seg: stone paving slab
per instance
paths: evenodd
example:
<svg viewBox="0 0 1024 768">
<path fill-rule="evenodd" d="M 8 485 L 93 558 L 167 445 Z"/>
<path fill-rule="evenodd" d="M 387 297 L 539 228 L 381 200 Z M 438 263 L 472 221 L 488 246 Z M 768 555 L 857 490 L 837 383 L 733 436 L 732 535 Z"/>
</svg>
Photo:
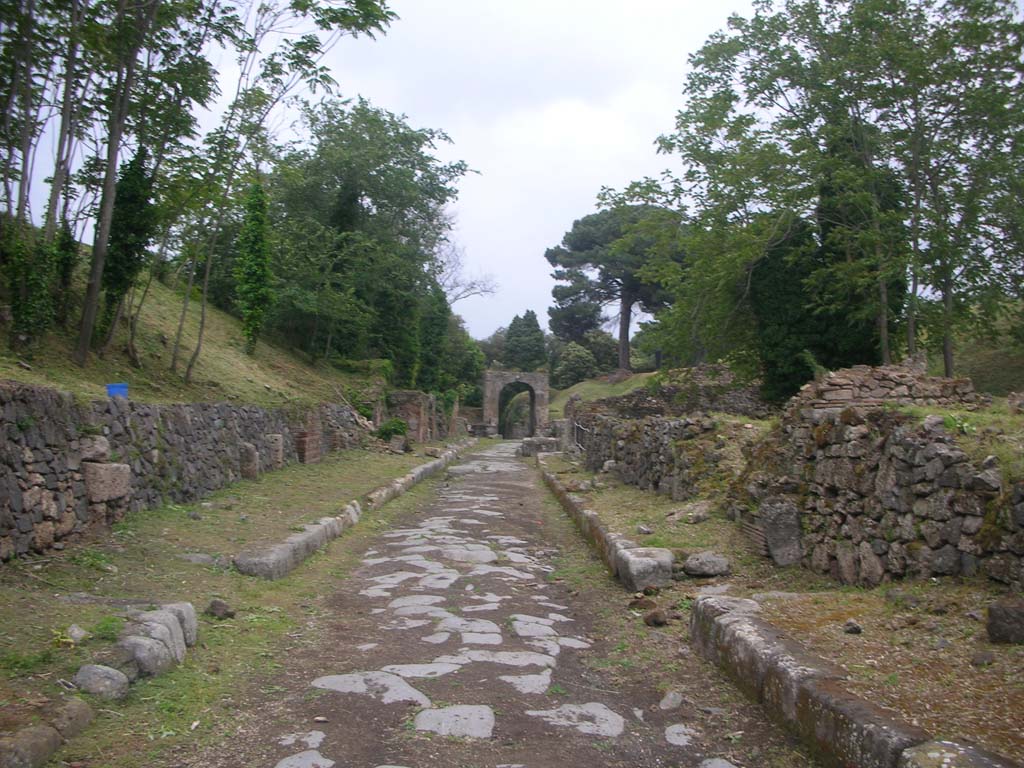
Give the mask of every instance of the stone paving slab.
<svg viewBox="0 0 1024 768">
<path fill-rule="evenodd" d="M 288 694 L 257 703 L 246 738 L 204 753 L 191 765 L 218 768 L 236 765 L 294 768 L 325 765 L 352 768 L 564 768 L 571 765 L 667 768 L 728 768 L 734 764 L 723 758 L 724 735 L 698 726 L 692 701 L 669 710 L 658 707 L 665 694 L 655 685 L 656 669 L 642 690 L 621 688 L 614 675 L 593 663 L 601 628 L 592 609 L 579 611 L 566 584 L 552 578 L 559 553 L 546 527 L 545 494 L 534 467 L 514 457 L 515 444 L 504 443 L 477 453 L 452 472 L 432 498 L 374 537 L 357 568 L 324 603 L 323 644 L 301 647 L 281 661 Z"/>
</svg>

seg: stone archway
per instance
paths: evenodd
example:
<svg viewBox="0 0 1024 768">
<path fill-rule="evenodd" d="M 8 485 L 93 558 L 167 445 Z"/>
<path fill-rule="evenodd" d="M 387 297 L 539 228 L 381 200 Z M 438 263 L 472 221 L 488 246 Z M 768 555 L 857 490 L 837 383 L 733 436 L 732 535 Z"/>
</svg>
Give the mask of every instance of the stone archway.
<svg viewBox="0 0 1024 768">
<path fill-rule="evenodd" d="M 535 373 L 504 371 L 488 371 L 484 373 L 483 388 L 483 420 L 487 435 L 492 436 L 497 435 L 499 430 L 499 406 L 502 391 L 511 384 L 526 384 L 532 391 L 533 418 L 534 432 L 536 435 L 546 425 L 549 399 L 549 390 L 548 375 L 543 373 Z"/>
</svg>

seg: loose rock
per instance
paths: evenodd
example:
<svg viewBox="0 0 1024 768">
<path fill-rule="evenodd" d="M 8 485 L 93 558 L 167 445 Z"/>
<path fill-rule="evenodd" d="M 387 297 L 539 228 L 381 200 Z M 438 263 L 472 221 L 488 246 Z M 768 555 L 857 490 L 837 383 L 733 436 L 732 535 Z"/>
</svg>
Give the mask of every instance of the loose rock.
<svg viewBox="0 0 1024 768">
<path fill-rule="evenodd" d="M 701 552 L 688 557 L 684 563 L 683 569 L 686 574 L 696 577 L 712 577 L 728 575 L 730 571 L 730 565 L 728 559 L 721 555 L 713 552 Z"/>
<path fill-rule="evenodd" d="M 852 619 L 848 619 L 844 625 L 844 630 L 845 634 L 858 635 L 862 634 L 863 630 L 860 624 Z"/>
<path fill-rule="evenodd" d="M 989 639 L 992 643 L 1024 644 L 1024 598 L 1008 596 L 994 602 L 988 608 L 987 630 Z"/>
<path fill-rule="evenodd" d="M 205 610 L 204 613 L 220 620 L 233 618 L 236 612 L 224 601 L 214 597 Z"/>
<path fill-rule="evenodd" d="M 122 698 L 127 694 L 129 686 L 129 679 L 122 671 L 105 666 L 89 664 L 81 667 L 76 674 L 73 681 L 80 690 L 104 699 L 113 700 Z"/>
</svg>

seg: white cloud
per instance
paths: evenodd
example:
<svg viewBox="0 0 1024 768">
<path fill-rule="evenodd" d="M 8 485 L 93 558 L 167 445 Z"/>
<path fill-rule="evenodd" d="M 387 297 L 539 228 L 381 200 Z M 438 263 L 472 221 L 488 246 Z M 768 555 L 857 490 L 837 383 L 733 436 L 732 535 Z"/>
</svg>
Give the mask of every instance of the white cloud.
<svg viewBox="0 0 1024 768">
<path fill-rule="evenodd" d="M 639 0 L 630 4 L 608 0 L 393 0 L 391 7 L 401 16 L 384 38 L 343 42 L 332 54 L 333 69 L 343 95 L 361 94 L 380 107 L 407 114 L 413 125 L 445 129 L 456 143 L 440 152 L 445 159 L 462 158 L 481 174 L 464 178 L 454 210 L 458 223 L 456 238 L 465 249 L 468 272 L 491 272 L 500 284 L 497 296 L 466 300 L 455 307 L 476 337 L 483 337 L 527 309 L 534 309 L 544 323 L 552 284 L 543 251 L 558 242 L 575 219 L 592 212 L 600 186 L 619 186 L 672 165 L 672 159 L 655 155 L 653 139 L 670 128 L 679 106 L 687 58 L 712 32 L 725 26 L 730 7 L 687 0 Z M 748 13 L 747 1 L 736 0 L 736 11 Z"/>
</svg>

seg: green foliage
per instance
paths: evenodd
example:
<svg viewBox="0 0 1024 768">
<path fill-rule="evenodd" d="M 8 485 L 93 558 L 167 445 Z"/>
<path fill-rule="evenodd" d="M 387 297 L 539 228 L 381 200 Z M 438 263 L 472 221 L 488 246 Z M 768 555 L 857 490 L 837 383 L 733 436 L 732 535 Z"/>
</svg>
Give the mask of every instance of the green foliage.
<svg viewBox="0 0 1024 768">
<path fill-rule="evenodd" d="M 509 326 L 504 338 L 504 357 L 502 361 L 507 369 L 513 370 L 533 371 L 545 365 L 547 358 L 544 335 L 540 328 L 536 314 L 532 310 L 528 310 L 521 316 L 515 316 Z"/>
<path fill-rule="evenodd" d="M 653 260 L 643 274 L 672 293 L 672 306 L 658 316 L 653 335 L 674 362 L 686 363 L 732 355 L 756 369 L 759 334 L 750 303 L 752 271 L 779 241 L 763 220 L 812 222 L 817 251 L 803 266 L 807 304 L 831 335 L 813 351 L 828 366 L 878 361 L 902 346 L 895 333 L 906 319 L 906 347 L 912 350 L 920 335 L 944 343 L 946 375 L 952 375 L 951 329 L 990 322 L 1007 295 L 1021 289 L 1021 135 L 1024 119 L 1019 81 L 1022 24 L 1014 4 L 1003 0 L 939 4 L 924 0 L 813 0 L 802 3 L 756 3 L 751 18 L 734 17 L 693 56 L 675 132 L 658 140 L 662 151 L 678 155 L 684 169 L 679 177 L 637 182 L 623 195 L 605 194 L 609 204 L 651 203 L 687 213 L 683 241 L 686 263 Z"/>
<path fill-rule="evenodd" d="M 552 375 L 552 383 L 556 388 L 565 389 L 583 380 L 591 378 L 596 375 L 598 368 L 594 355 L 587 349 L 571 341 L 562 352 Z"/>
<path fill-rule="evenodd" d="M 91 634 L 97 639 L 108 642 L 115 642 L 124 628 L 125 622 L 123 618 L 116 616 L 106 616 L 95 623 L 90 629 Z"/>
<path fill-rule="evenodd" d="M 408 431 L 408 424 L 402 419 L 395 417 L 383 422 L 381 425 L 373 434 L 380 439 L 386 441 L 395 436 L 406 435 Z"/>
<path fill-rule="evenodd" d="M 154 234 L 158 221 L 158 213 L 153 201 L 153 178 L 147 167 L 147 153 L 145 147 L 140 147 L 130 161 L 122 167 L 117 186 L 106 259 L 102 280 L 105 298 L 101 330 L 108 329 L 120 304 L 145 265 L 147 248 Z"/>
<path fill-rule="evenodd" d="M 6 273 L 11 305 L 12 322 L 11 329 L 11 345 L 17 347 L 29 346 L 45 332 L 53 322 L 54 310 L 51 293 L 55 256 L 53 247 L 44 243 L 41 238 L 30 226 L 17 220 L 5 219 L 0 224 L 0 261 Z"/>
<path fill-rule="evenodd" d="M 331 100 L 306 110 L 305 116 L 312 143 L 282 155 L 271 178 L 273 206 L 270 214 L 276 236 L 273 266 L 278 299 L 269 323 L 273 330 L 314 357 L 332 356 L 387 358 L 393 363 L 397 385 L 447 390 L 445 354 L 451 312 L 434 276 L 436 256 L 451 226 L 444 207 L 456 195 L 455 181 L 468 170 L 463 162 L 441 163 L 433 154 L 437 144 L 449 141 L 441 131 L 410 128 L 404 117 L 376 108 L 361 98 L 355 102 Z"/>
<path fill-rule="evenodd" d="M 545 257 L 555 269 L 552 276 L 562 284 L 552 290 L 557 303 L 550 313 L 553 331 L 565 339 L 581 342 L 588 331 L 596 330 L 600 323 L 600 306 L 612 303 L 617 304 L 619 314 L 618 367 L 629 368 L 629 333 L 631 313 L 636 305 L 649 312 L 663 306 L 668 296 L 660 285 L 645 278 L 642 270 L 657 255 L 670 262 L 677 263 L 682 259 L 677 237 L 679 219 L 673 212 L 651 205 L 619 205 L 579 219 L 565 235 L 560 245 L 546 250 Z"/>
<path fill-rule="evenodd" d="M 273 296 L 271 284 L 270 252 L 268 238 L 268 200 L 262 185 L 258 180 L 250 188 L 244 204 L 245 209 L 243 222 L 238 239 L 238 257 L 234 267 L 235 279 L 236 305 L 242 320 L 242 329 L 245 337 L 247 354 L 253 353 Z"/>
<path fill-rule="evenodd" d="M 57 319 L 62 324 L 66 323 L 68 307 L 71 299 L 71 288 L 74 272 L 77 267 L 80 257 L 78 245 L 74 238 L 71 228 L 67 220 L 63 219 L 58 230 L 55 253 L 56 289 L 55 293 L 57 310 Z"/>
</svg>

